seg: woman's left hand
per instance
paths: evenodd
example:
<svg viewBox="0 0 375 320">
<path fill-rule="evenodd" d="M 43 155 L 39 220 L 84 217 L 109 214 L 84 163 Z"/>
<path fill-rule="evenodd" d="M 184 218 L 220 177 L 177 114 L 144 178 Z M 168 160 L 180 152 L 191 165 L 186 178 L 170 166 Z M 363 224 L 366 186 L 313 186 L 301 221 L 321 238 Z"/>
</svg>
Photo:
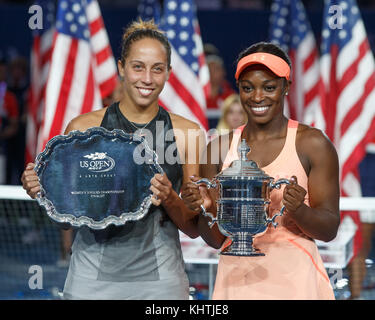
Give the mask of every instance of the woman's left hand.
<svg viewBox="0 0 375 320">
<path fill-rule="evenodd" d="M 155 174 L 153 178 L 151 180 L 151 187 L 149 188 L 153 193 L 151 200 L 154 205 L 159 206 L 162 202 L 166 201 L 171 194 L 173 189 L 172 188 L 172 184 L 165 173 L 163 175 L 161 174 Z"/>
<path fill-rule="evenodd" d="M 283 194 L 283 203 L 285 207 L 287 212 L 292 214 L 295 212 L 304 204 L 305 196 L 307 192 L 304 188 L 299 185 L 298 184 L 297 178 L 296 176 L 292 176 L 291 180 L 291 184 L 285 186 L 285 188 Z"/>
</svg>

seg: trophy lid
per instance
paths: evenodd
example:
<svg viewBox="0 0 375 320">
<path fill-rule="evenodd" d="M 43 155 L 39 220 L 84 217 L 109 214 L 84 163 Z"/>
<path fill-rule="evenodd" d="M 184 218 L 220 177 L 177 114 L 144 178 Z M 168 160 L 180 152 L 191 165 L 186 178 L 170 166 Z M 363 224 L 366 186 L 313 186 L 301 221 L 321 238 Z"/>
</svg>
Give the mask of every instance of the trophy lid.
<svg viewBox="0 0 375 320">
<path fill-rule="evenodd" d="M 250 148 L 247 144 L 245 139 L 242 140 L 239 147 L 238 146 L 239 160 L 234 160 L 228 168 L 222 171 L 218 176 L 225 177 L 225 178 L 230 177 L 242 177 L 262 179 L 266 179 L 270 178 L 264 171 L 259 168 L 256 162 L 247 158 L 247 154 L 250 152 Z"/>
</svg>

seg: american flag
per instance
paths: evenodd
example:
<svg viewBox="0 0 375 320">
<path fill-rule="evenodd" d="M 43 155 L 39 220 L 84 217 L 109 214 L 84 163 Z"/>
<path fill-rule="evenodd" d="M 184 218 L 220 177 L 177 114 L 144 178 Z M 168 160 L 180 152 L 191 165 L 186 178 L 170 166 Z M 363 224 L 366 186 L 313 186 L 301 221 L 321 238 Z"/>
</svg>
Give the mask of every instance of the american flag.
<svg viewBox="0 0 375 320">
<path fill-rule="evenodd" d="M 159 24 L 161 17 L 161 8 L 159 0 L 140 0 L 139 4 L 138 5 L 138 10 L 140 18 L 145 21 L 153 19 L 156 24 Z"/>
<path fill-rule="evenodd" d="M 78 115 L 102 108 L 102 98 L 112 93 L 117 83 L 117 69 L 101 14 L 99 6 L 96 0 L 60 0 L 58 5 L 55 30 L 52 45 L 52 53 L 49 73 L 46 86 L 45 99 L 45 106 L 43 112 L 43 120 L 40 131 L 41 136 L 38 148 L 42 150 L 48 140 L 57 135 L 62 134 L 70 120 Z"/>
<path fill-rule="evenodd" d="M 164 108 L 173 113 L 180 115 L 201 125 L 204 129 L 208 129 L 208 122 L 206 116 L 206 95 L 209 89 L 209 72 L 204 57 L 203 46 L 193 0 L 166 0 L 164 3 L 164 13 L 162 20 L 161 28 L 165 31 L 172 47 L 172 54 L 171 58 L 172 70 L 171 74 L 160 96 L 159 102 Z"/>
<path fill-rule="evenodd" d="M 47 78 L 51 59 L 52 47 L 56 9 L 55 6 L 54 1 L 46 0 L 41 0 L 34 3 L 42 8 L 43 16 L 43 29 L 35 29 L 33 33 L 33 40 L 30 65 L 31 83 L 29 94 L 29 98 L 26 131 L 26 144 L 25 157 L 26 163 L 34 161 L 37 151 L 37 146 L 38 134 L 42 117 L 42 111 L 44 108 L 44 97 Z"/>
<path fill-rule="evenodd" d="M 375 64 L 373 55 L 371 51 L 363 22 L 355 0 L 342 0 L 340 1 L 326 1 L 322 32 L 322 43 L 321 70 L 325 91 L 325 102 L 322 109 L 321 117 L 317 119 L 316 125 L 325 131 L 328 136 L 334 143 L 338 152 L 340 164 L 340 177 L 343 196 L 361 196 L 361 191 L 358 172 L 358 166 L 365 154 L 366 146 L 374 136 L 375 128 Z"/>
<path fill-rule="evenodd" d="M 321 81 L 319 67 L 319 54 L 317 44 L 301 0 L 274 0 L 271 7 L 270 31 L 269 35 L 270 41 L 279 45 L 287 52 L 290 57 L 292 64 L 291 80 L 292 84 L 285 107 L 285 114 L 291 118 L 312 125 L 314 122 L 316 109 L 320 107 L 321 102 L 319 88 Z"/>
</svg>

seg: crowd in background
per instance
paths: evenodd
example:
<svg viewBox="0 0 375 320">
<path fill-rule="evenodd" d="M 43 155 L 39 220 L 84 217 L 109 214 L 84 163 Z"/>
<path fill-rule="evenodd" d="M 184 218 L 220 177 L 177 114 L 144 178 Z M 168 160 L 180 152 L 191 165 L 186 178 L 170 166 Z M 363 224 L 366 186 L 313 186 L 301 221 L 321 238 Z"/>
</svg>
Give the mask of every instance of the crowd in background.
<svg viewBox="0 0 375 320">
<path fill-rule="evenodd" d="M 267 9 L 271 6 L 272 0 L 196 0 L 195 2 L 198 8 L 203 10 L 208 9 L 208 10 L 223 9 L 242 9 L 263 10 Z M 125 7 L 135 7 L 139 4 L 139 0 L 98 0 L 99 4 L 103 5 Z M 325 1 L 307 0 L 303 0 L 305 8 L 314 10 L 315 9 L 319 9 L 323 7 Z M 357 0 L 359 7 L 370 9 L 375 9 L 375 2 L 372 0 Z M 34 3 L 34 0 L 0 0 L 0 3 L 7 3 L 30 4 Z M 161 4 L 164 0 L 160 0 Z"/>
<path fill-rule="evenodd" d="M 20 185 L 20 177 L 24 167 L 25 134 L 26 124 L 27 102 L 27 97 L 29 85 L 29 65 L 27 59 L 17 54 L 16 50 L 9 50 L 9 52 L 1 52 L 0 55 L 0 184 L 5 184 Z"/>
</svg>

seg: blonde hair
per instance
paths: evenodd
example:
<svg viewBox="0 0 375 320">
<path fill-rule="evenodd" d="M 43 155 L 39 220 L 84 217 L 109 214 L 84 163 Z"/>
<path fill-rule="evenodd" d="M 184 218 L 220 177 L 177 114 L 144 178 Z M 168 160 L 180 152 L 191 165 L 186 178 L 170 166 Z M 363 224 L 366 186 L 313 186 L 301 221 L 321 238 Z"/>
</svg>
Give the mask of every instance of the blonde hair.
<svg viewBox="0 0 375 320">
<path fill-rule="evenodd" d="M 225 99 L 223 103 L 222 110 L 222 114 L 216 128 L 219 132 L 220 133 L 225 130 L 231 130 L 231 129 L 226 121 L 227 114 L 228 114 L 233 103 L 239 103 L 241 106 L 241 103 L 239 95 L 235 93 L 236 94 L 232 94 Z"/>
<path fill-rule="evenodd" d="M 135 42 L 142 39 L 146 38 L 150 38 L 158 40 L 166 48 L 167 54 L 168 68 L 170 68 L 171 60 L 171 47 L 167 37 L 166 36 L 163 31 L 161 31 L 155 23 L 153 19 L 149 20 L 143 20 L 139 17 L 138 21 L 133 21 L 125 30 L 122 37 L 121 52 L 121 61 L 124 65 L 125 60 L 129 53 L 131 45 Z"/>
</svg>

